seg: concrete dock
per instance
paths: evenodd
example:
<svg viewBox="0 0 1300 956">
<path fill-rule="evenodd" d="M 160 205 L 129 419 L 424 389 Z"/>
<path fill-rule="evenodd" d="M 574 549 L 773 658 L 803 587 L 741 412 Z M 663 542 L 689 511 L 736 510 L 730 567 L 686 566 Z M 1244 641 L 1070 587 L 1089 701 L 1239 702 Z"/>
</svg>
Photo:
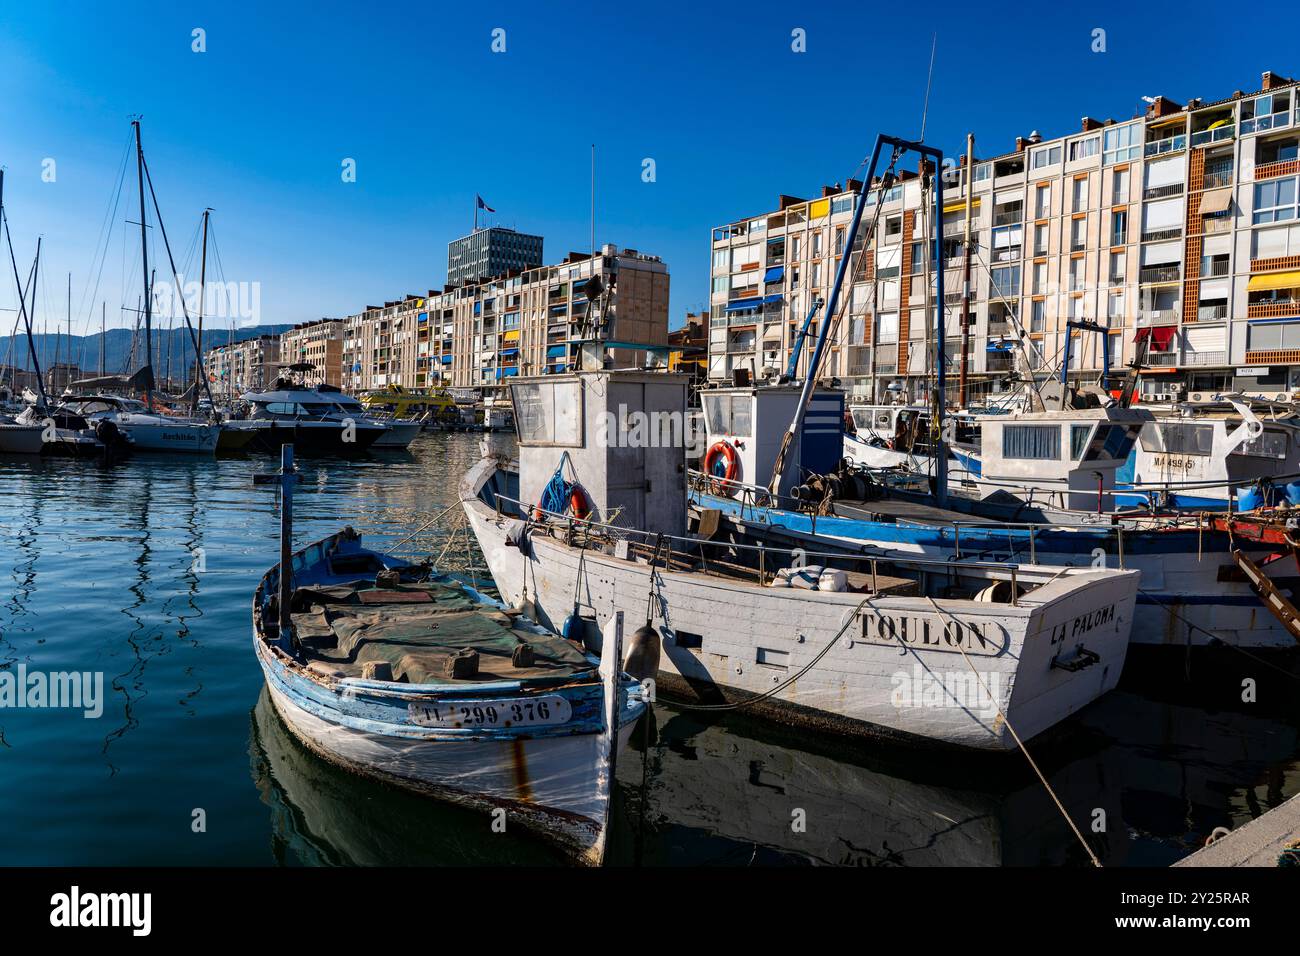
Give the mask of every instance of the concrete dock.
<svg viewBox="0 0 1300 956">
<path fill-rule="evenodd" d="M 1277 866 L 1287 844 L 1300 839 L 1300 793 L 1272 810 L 1234 830 L 1227 835 L 1178 862 L 1175 866 L 1200 867 Z"/>
</svg>

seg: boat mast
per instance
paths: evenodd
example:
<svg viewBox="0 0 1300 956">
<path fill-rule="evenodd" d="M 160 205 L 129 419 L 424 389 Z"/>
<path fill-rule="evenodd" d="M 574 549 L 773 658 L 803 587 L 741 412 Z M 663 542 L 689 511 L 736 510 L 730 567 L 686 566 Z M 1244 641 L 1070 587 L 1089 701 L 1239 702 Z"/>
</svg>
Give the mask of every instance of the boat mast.
<svg viewBox="0 0 1300 956">
<path fill-rule="evenodd" d="M 106 327 L 106 300 L 101 300 L 101 339 L 99 345 L 99 374 L 101 378 L 106 374 L 105 369 L 105 349 Z"/>
<path fill-rule="evenodd" d="M 0 225 L 4 230 L 16 286 L 19 293 L 19 312 L 26 332 L 31 360 L 35 366 L 36 378 L 43 408 L 48 409 L 49 404 L 39 366 L 39 362 L 33 339 L 32 319 L 26 307 L 26 300 L 17 266 L 7 217 L 4 212 L 3 195 L 4 169 L 0 168 Z M 34 297 L 35 285 L 34 271 L 39 260 L 41 240 L 38 236 L 36 260 L 33 266 L 32 292 Z"/>
<path fill-rule="evenodd" d="M 148 262 L 144 167 L 141 139 L 140 120 L 132 120 L 136 146 L 139 195 L 140 227 L 142 251 L 142 280 L 144 288 L 144 313 L 146 364 L 148 375 L 145 383 L 146 406 L 149 411 L 153 412 L 153 389 L 151 309 L 152 292 Z"/>
<path fill-rule="evenodd" d="M 964 409 L 969 405 L 968 383 L 970 348 L 970 304 L 972 253 L 971 247 L 974 175 L 973 168 L 973 133 L 968 133 L 964 179 L 966 193 L 963 250 L 964 259 L 961 307 L 961 356 L 959 372 L 959 406 Z"/>
<path fill-rule="evenodd" d="M 206 372 L 204 368 L 202 342 L 204 309 L 205 303 L 206 257 L 209 218 L 211 207 L 204 209 L 203 217 L 200 286 L 200 293 L 197 316 L 197 327 L 198 349 L 196 353 L 194 390 L 191 402 L 192 415 L 197 409 L 199 386 L 201 382 L 206 382 Z"/>
</svg>

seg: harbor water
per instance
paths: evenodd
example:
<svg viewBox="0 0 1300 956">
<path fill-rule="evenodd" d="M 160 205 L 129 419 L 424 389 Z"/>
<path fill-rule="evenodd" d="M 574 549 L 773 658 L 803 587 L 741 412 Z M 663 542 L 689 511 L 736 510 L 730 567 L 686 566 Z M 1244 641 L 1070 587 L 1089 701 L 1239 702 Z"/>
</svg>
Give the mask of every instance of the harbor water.
<svg viewBox="0 0 1300 956">
<path fill-rule="evenodd" d="M 279 555 L 276 492 L 253 484 L 253 474 L 274 468 L 271 459 L 139 455 L 114 464 L 21 458 L 0 458 L 0 565 L 9 579 L 0 611 L 0 670 L 102 674 L 102 694 L 93 709 L 0 706 L 0 864 L 109 865 L 547 864 L 561 862 L 556 853 L 519 828 L 495 833 L 490 819 L 340 771 L 301 747 L 269 707 L 251 645 L 250 602 L 257 580 Z M 702 714 L 661 702 L 620 760 L 609 862 L 654 865 L 1087 865 L 1088 859 L 1048 795 L 1019 754 L 954 759 L 796 732 L 736 713 Z M 1031 745 L 1050 783 L 1104 865 L 1168 865 L 1194 851 L 1216 827 L 1238 826 L 1300 791 L 1300 695 L 1213 707 L 1180 690 L 1181 662 L 1171 663 L 1168 682 L 1128 683 L 1073 718 L 1050 747 Z M 481 562 L 456 505 L 457 480 L 479 455 L 479 435 L 424 434 L 405 452 L 345 461 L 302 461 L 294 528 L 300 545 L 352 524 L 374 546 L 433 556 L 483 585 Z M 405 540 L 450 505 L 438 524 Z"/>
</svg>

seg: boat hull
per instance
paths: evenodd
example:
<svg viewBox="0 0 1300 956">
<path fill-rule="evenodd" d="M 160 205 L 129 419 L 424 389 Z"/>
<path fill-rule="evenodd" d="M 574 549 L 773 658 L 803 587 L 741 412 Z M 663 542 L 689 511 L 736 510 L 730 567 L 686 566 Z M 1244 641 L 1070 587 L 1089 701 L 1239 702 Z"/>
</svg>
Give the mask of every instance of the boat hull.
<svg viewBox="0 0 1300 956">
<path fill-rule="evenodd" d="M 132 441 L 132 446 L 135 451 L 202 454 L 213 454 L 218 444 L 220 426 L 208 423 L 190 422 L 166 423 L 137 423 L 130 421 L 130 416 L 121 416 L 117 421 L 118 426 Z"/>
<path fill-rule="evenodd" d="M 410 725 L 350 717 L 323 701 L 319 685 L 291 673 L 256 640 L 259 658 L 272 704 L 293 734 L 316 754 L 348 770 L 477 810 L 507 809 L 507 821 L 517 820 L 583 858 L 593 852 L 601 835 L 608 811 L 608 789 L 593 771 L 604 759 L 601 734 L 593 733 L 545 737 L 495 737 L 425 732 Z M 634 719 L 620 727 L 618 747 L 625 746 L 635 725 Z"/>
<path fill-rule="evenodd" d="M 317 457 L 322 456 L 355 457 L 365 453 L 384 432 L 380 427 L 357 425 L 350 429 L 338 422 L 292 421 L 271 421 L 261 420 L 240 425 L 254 432 L 250 447 L 255 450 L 278 455 L 281 445 L 293 444 L 296 455 Z"/>
<path fill-rule="evenodd" d="M 390 420 L 382 423 L 390 427 L 371 446 L 376 449 L 399 450 L 406 448 L 422 430 L 422 423 L 415 421 L 406 421 Z"/>
<path fill-rule="evenodd" d="M 13 424 L 0 424 L 0 454 L 41 454 L 44 446 L 43 427 L 39 426 L 28 426 Z"/>
<path fill-rule="evenodd" d="M 1185 649 L 1220 642 L 1243 649 L 1296 649 L 1297 642 L 1240 577 L 1224 535 L 1198 531 L 1195 525 L 1175 530 L 1126 530 L 1122 534 L 1108 526 L 1039 529 L 1032 535 L 1023 527 L 936 525 L 823 517 L 747 507 L 731 499 L 706 494 L 695 497 L 697 506 L 720 510 L 732 520 L 740 520 L 752 534 L 786 545 L 817 551 L 860 553 L 865 549 L 936 558 L 961 554 L 987 560 L 1066 566 L 1107 566 L 1139 571 L 1142 576 L 1131 640 L 1136 645 Z M 1238 542 L 1243 551 L 1258 560 L 1268 553 L 1268 547 Z"/>
<path fill-rule="evenodd" d="M 784 679 L 809 668 L 764 705 L 794 723 L 813 724 L 855 735 L 886 735 L 906 740 L 997 751 L 1016 747 L 1008 721 L 1023 740 L 1036 736 L 1117 685 L 1124 662 L 1138 576 L 1103 572 L 1042 586 L 1038 604 L 969 606 L 974 603 L 879 595 L 863 606 L 863 595 L 762 587 L 696 572 L 655 571 L 653 593 L 663 643 L 660 679 L 734 700 L 770 693 Z M 645 614 L 651 573 L 645 564 L 571 546 L 544 534 L 530 534 L 524 549 L 507 542 L 523 523 L 500 515 L 477 496 L 493 465 L 477 467 L 462 485 L 462 503 L 503 601 L 518 606 L 529 601 L 540 624 L 558 629 L 577 606 L 589 611 L 601 628 L 619 610 L 632 620 Z M 1096 620 L 1100 611 L 1107 625 L 1088 629 L 1087 648 L 1100 656 L 1096 665 L 1072 672 L 1053 666 L 1054 633 L 1078 634 L 1081 620 Z M 951 642 L 972 634 L 965 655 Z M 1051 600 L 1052 588 L 1071 595 L 1069 600 Z M 947 695 L 934 681 L 965 690 Z"/>
</svg>

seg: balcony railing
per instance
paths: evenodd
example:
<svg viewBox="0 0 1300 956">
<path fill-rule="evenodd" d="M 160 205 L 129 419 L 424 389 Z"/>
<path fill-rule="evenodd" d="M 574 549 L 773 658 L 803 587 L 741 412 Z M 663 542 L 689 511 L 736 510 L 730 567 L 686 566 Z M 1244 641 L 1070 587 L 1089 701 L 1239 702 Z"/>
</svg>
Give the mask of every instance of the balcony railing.
<svg viewBox="0 0 1300 956">
<path fill-rule="evenodd" d="M 1023 222 L 1023 208 L 1017 208 L 1014 210 L 995 213 L 993 224 L 995 226 L 1000 226 L 1018 224 Z"/>
<path fill-rule="evenodd" d="M 1182 364 L 1189 366 L 1227 365 L 1227 351 L 1198 351 L 1196 352 L 1185 352 Z"/>
<path fill-rule="evenodd" d="M 1280 300 L 1249 304 L 1247 308 L 1247 318 L 1278 318 L 1294 316 L 1300 316 L 1300 299 L 1293 300 Z"/>
<path fill-rule="evenodd" d="M 1199 305 L 1197 313 L 1197 317 L 1199 321 L 1210 321 L 1226 319 L 1228 315 L 1228 306 L 1225 304 L 1217 305 Z"/>
<path fill-rule="evenodd" d="M 1235 126 L 1230 121 L 1228 124 L 1214 129 L 1208 129 L 1194 132 L 1191 137 L 1191 145 L 1195 147 L 1207 145 L 1232 139 L 1235 134 Z"/>
<path fill-rule="evenodd" d="M 1206 217 L 1203 221 L 1203 233 L 1206 235 L 1222 234 L 1231 232 L 1232 228 L 1232 219 L 1230 215 L 1214 216 Z"/>
<path fill-rule="evenodd" d="M 1142 268 L 1139 273 L 1139 282 L 1143 284 L 1177 282 L 1180 278 L 1180 267 L 1176 265 L 1162 265 L 1158 266 L 1150 266 Z"/>
<path fill-rule="evenodd" d="M 1215 261 L 1211 262 L 1206 270 L 1202 272 L 1202 278 L 1215 278 L 1229 275 L 1230 271 L 1230 262 L 1226 261 Z"/>
<path fill-rule="evenodd" d="M 1177 351 L 1169 352 L 1149 352 L 1143 359 L 1142 364 L 1149 367 L 1174 367 L 1178 365 L 1178 360 L 1179 356 Z"/>
<path fill-rule="evenodd" d="M 1180 317 L 1180 310 L 1176 308 L 1168 308 L 1164 309 L 1149 309 L 1138 314 L 1136 322 L 1138 327 L 1163 326 L 1176 324 Z"/>
<path fill-rule="evenodd" d="M 1183 183 L 1173 183 L 1165 185 L 1149 188 L 1144 191 L 1143 196 L 1143 200 L 1155 200 L 1174 196 L 1181 195 L 1183 191 Z"/>
<path fill-rule="evenodd" d="M 1183 133 L 1172 137 L 1145 143 L 1144 155 L 1148 157 L 1157 156 L 1185 150 L 1187 137 Z"/>
<path fill-rule="evenodd" d="M 1284 128 L 1291 125 L 1292 119 L 1290 109 L 1275 113 L 1241 120 L 1241 130 L 1243 135 L 1254 132 Z"/>
<path fill-rule="evenodd" d="M 1143 242 L 1157 242 L 1170 240 L 1180 238 L 1182 234 L 1181 226 L 1167 229 L 1143 232 L 1141 237 Z"/>
<path fill-rule="evenodd" d="M 847 375 L 854 378 L 867 377 L 872 374 L 872 369 L 870 363 L 849 366 Z"/>
<path fill-rule="evenodd" d="M 1203 187 L 1207 189 L 1231 185 L 1233 181 L 1233 169 L 1230 165 L 1222 169 L 1207 169 L 1203 178 Z"/>
</svg>

